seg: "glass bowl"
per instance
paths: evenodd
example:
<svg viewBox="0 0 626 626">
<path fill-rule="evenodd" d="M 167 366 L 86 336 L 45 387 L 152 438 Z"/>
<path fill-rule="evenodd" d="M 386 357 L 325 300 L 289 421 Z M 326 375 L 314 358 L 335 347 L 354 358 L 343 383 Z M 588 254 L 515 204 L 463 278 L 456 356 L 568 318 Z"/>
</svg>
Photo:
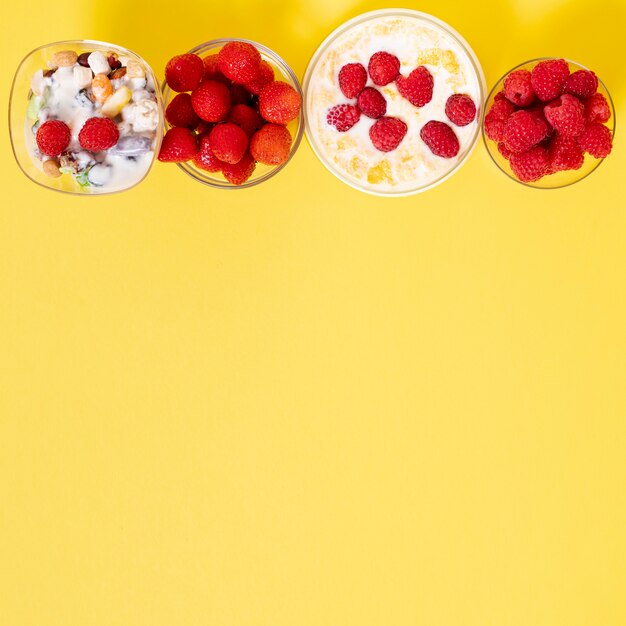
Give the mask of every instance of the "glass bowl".
<svg viewBox="0 0 626 626">
<path fill-rule="evenodd" d="M 478 58 L 463 37 L 446 23 L 426 13 L 407 9 L 381 9 L 362 14 L 342 24 L 322 42 L 310 60 L 304 78 L 306 134 L 309 144 L 322 164 L 341 181 L 360 191 L 383 197 L 398 197 L 416 194 L 430 189 L 451 177 L 465 162 L 477 144 L 480 134 L 481 106 L 487 91 L 484 75 Z M 337 86 L 337 75 L 342 64 L 359 62 L 367 67 L 370 54 L 384 49 L 410 65 L 401 64 L 401 71 L 404 75 L 419 65 L 426 65 L 434 73 L 435 87 L 432 101 L 422 108 L 414 107 L 400 96 L 394 83 L 379 88 L 387 98 L 387 115 L 399 117 L 409 125 L 408 133 L 396 151 L 384 153 L 373 150 L 367 135 L 371 121 L 364 117 L 349 132 L 339 133 L 326 124 L 326 112 L 333 105 L 348 102 Z M 445 114 L 445 100 L 458 89 L 449 86 L 448 81 L 459 83 L 458 93 L 469 93 L 477 106 L 476 120 L 463 128 L 453 127 L 461 143 L 461 150 L 455 158 L 447 160 L 432 155 L 419 136 L 419 128 L 432 119 L 450 123 Z M 391 163 L 386 155 L 396 155 L 395 162 Z M 389 174 L 396 165 L 398 175 Z M 365 30 L 370 37 L 362 37 Z M 466 80 L 460 83 L 461 74 Z"/>
<path fill-rule="evenodd" d="M 287 165 L 293 157 L 300 145 L 304 128 L 302 108 L 298 117 L 287 125 L 292 137 L 292 143 L 288 160 L 279 166 L 270 166 L 258 163 L 251 177 L 244 183 L 240 185 L 235 185 L 229 182 L 219 173 L 211 173 L 196 167 L 191 161 L 177 164 L 185 173 L 195 180 L 211 187 L 222 189 L 242 189 L 257 185 L 273 177 Z M 260 52 L 262 59 L 268 62 L 274 70 L 276 80 L 281 80 L 288 83 L 299 93 L 303 101 L 303 95 L 301 85 L 296 75 L 289 65 L 277 54 L 265 46 L 254 41 L 238 38 L 212 40 L 198 45 L 188 52 L 204 57 L 216 53 L 228 42 L 235 41 L 252 44 Z M 170 89 L 165 80 L 162 85 L 162 90 L 166 109 L 169 102 L 178 94 Z"/>
<path fill-rule="evenodd" d="M 10 95 L 9 110 L 9 128 L 12 147 L 15 158 L 20 168 L 28 178 L 37 184 L 55 191 L 79 195 L 104 195 L 130 189 L 144 180 L 153 165 L 159 150 L 163 134 L 163 106 L 158 82 L 150 66 L 139 56 L 126 48 L 105 42 L 88 40 L 69 40 L 49 44 L 36 48 L 27 55 L 19 65 L 14 78 Z M 47 70 L 54 54 L 65 50 L 73 50 L 79 55 L 85 52 L 100 51 L 104 53 L 114 53 L 121 57 L 126 57 L 139 63 L 144 69 L 147 81 L 151 81 L 154 87 L 158 109 L 158 124 L 152 146 L 152 158 L 143 175 L 118 186 L 112 190 L 95 186 L 81 186 L 71 174 L 64 174 L 57 178 L 51 178 L 44 173 L 42 162 L 33 155 L 37 148 L 34 132 L 31 127 L 35 120 L 27 118 L 27 110 L 31 94 L 31 80 L 36 71 L 42 69 Z"/>
<path fill-rule="evenodd" d="M 582 180 L 595 171 L 600 165 L 604 159 L 597 159 L 586 153 L 582 168 L 575 170 L 563 171 L 548 175 L 535 182 L 522 182 L 513 174 L 509 162 L 498 150 L 498 143 L 488 138 L 485 133 L 483 115 L 482 126 L 483 141 L 492 160 L 498 167 L 504 173 L 517 183 L 537 189 L 556 189 L 566 187 Z M 545 60 L 551 60 L 556 57 L 542 57 L 525 62 L 509 70 L 494 86 L 489 95 L 484 108 L 485 114 L 489 111 L 497 94 L 504 89 L 504 82 L 507 76 L 513 71 L 523 69 L 530 71 L 538 63 Z M 615 108 L 611 97 L 604 83 L 598 77 L 598 92 L 604 95 L 609 105 L 611 116 L 606 125 L 610 130 L 613 137 L 615 133 Z M 571 73 L 580 70 L 589 70 L 584 66 L 566 59 Z"/>
</svg>

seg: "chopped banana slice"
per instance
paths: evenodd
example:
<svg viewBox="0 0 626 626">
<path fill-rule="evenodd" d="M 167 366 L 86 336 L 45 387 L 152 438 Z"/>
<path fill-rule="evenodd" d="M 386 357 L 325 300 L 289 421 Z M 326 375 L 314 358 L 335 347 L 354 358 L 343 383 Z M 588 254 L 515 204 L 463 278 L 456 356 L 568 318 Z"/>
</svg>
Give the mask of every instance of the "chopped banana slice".
<svg viewBox="0 0 626 626">
<path fill-rule="evenodd" d="M 102 107 L 102 113 L 106 116 L 111 118 L 119 115 L 123 108 L 132 98 L 132 92 L 128 87 L 122 86 L 108 98 Z"/>
</svg>

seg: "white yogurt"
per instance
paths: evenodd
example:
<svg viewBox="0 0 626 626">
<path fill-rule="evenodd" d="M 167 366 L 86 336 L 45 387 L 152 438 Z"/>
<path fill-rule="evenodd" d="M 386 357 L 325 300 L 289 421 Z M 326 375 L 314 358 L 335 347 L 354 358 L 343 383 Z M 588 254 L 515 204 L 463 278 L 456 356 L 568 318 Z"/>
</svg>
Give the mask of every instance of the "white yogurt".
<svg viewBox="0 0 626 626">
<path fill-rule="evenodd" d="M 384 194 L 409 193 L 428 187 L 446 176 L 465 158 L 476 141 L 480 114 L 469 126 L 457 127 L 448 120 L 444 109 L 449 96 L 456 93 L 469 95 L 479 109 L 484 89 L 484 79 L 474 64 L 466 46 L 445 28 L 416 12 L 387 15 L 375 14 L 369 19 L 357 21 L 334 38 L 327 40 L 307 71 L 306 111 L 309 137 L 314 149 L 331 170 L 347 182 L 366 191 Z M 387 116 L 399 118 L 407 124 L 408 130 L 398 149 L 385 154 L 374 147 L 369 137 L 369 129 L 375 121 L 362 115 L 358 123 L 347 132 L 339 132 L 327 123 L 326 117 L 329 109 L 336 104 L 351 103 L 341 92 L 338 82 L 338 71 L 347 63 L 360 63 L 367 68 L 370 57 L 381 50 L 397 56 L 401 63 L 400 73 L 405 76 L 423 64 L 434 77 L 433 99 L 426 106 L 417 108 L 399 94 L 395 82 L 379 88 L 368 79 L 368 85 L 381 90 L 387 102 Z M 430 120 L 444 121 L 453 128 L 460 142 L 460 152 L 455 158 L 445 159 L 434 155 L 420 138 L 420 129 Z"/>
</svg>

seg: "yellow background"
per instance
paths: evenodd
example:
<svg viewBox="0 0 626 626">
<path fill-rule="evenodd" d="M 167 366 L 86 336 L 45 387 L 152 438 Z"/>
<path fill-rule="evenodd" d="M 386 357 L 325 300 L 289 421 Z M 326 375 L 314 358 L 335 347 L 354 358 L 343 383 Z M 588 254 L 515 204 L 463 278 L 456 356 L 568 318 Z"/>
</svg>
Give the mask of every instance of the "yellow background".
<svg viewBox="0 0 626 626">
<path fill-rule="evenodd" d="M 623 626 L 626 622 L 626 254 L 625 145 L 618 119 L 616 151 L 589 180 L 561 192 L 534 191 L 511 182 L 490 163 L 482 144 L 454 179 L 423 195 L 393 201 L 369 197 L 342 185 L 318 163 L 305 141 L 287 170 L 257 189 L 220 193 L 195 183 L 172 165 L 158 164 L 141 187 L 115 197 L 86 199 L 60 196 L 31 185 L 12 160 L 6 129 L 1 137 L 2 204 L 0 211 L 0 625 L 9 626 Z M 23 55 L 43 42 L 82 37 L 114 41 L 138 51 L 161 74 L 167 58 L 212 37 L 243 36 L 267 44 L 289 61 L 300 77 L 319 42 L 344 19 L 388 3 L 330 0 L 274 2 L 54 3 L 32 0 L 2 4 L 2 113 L 5 117 L 11 74 Z M 540 55 L 563 55 L 592 67 L 604 79 L 625 116 L 624 1 L 496 0 L 478 3 L 435 0 L 407 5 L 444 18 L 467 38 L 480 58 L 490 85 L 512 65 Z"/>
</svg>

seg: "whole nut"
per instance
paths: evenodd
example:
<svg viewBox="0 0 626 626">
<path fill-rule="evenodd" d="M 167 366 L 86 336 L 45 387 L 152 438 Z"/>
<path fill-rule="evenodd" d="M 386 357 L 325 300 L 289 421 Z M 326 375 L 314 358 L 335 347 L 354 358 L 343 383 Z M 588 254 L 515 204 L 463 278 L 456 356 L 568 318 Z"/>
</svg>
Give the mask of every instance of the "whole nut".
<svg viewBox="0 0 626 626">
<path fill-rule="evenodd" d="M 118 55 L 115 53 L 112 52 L 108 54 L 107 60 L 110 66 L 113 70 L 120 68 L 122 65 L 118 58 Z"/>
<path fill-rule="evenodd" d="M 54 178 L 59 178 L 62 174 L 60 171 L 59 165 L 57 161 L 53 159 L 43 161 L 43 170 L 45 174 L 49 177 Z"/>
<path fill-rule="evenodd" d="M 127 76 L 130 78 L 145 78 L 145 73 L 144 69 L 141 64 L 137 61 L 133 60 L 129 60 L 126 67 L 127 71 Z"/>
<path fill-rule="evenodd" d="M 52 63 L 59 67 L 71 67 L 77 62 L 78 56 L 74 51 L 69 50 L 67 51 L 60 51 L 55 53 L 52 58 Z"/>
<path fill-rule="evenodd" d="M 125 76 L 127 72 L 127 68 L 123 67 L 121 67 L 114 70 L 113 71 L 109 76 L 109 80 L 114 80 L 119 79 Z"/>
<path fill-rule="evenodd" d="M 90 53 L 89 52 L 85 52 L 81 54 L 80 54 L 77 59 L 78 64 L 84 67 L 89 67 L 88 58 Z"/>
</svg>

